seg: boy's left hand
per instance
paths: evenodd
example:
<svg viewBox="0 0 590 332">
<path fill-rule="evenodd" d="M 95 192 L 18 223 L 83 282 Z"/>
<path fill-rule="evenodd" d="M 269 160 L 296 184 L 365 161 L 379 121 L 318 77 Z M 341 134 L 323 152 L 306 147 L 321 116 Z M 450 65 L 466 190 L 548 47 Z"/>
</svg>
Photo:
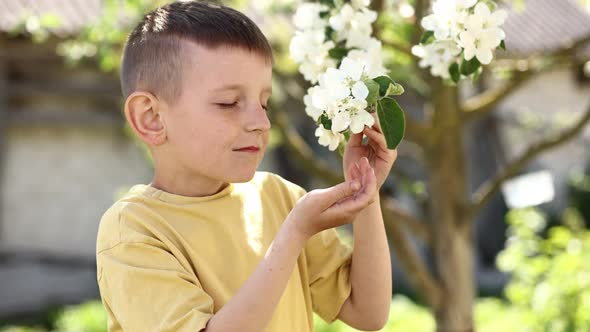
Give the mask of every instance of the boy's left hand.
<svg viewBox="0 0 590 332">
<path fill-rule="evenodd" d="M 379 190 L 385 181 L 390 172 L 391 168 L 397 157 L 397 150 L 391 150 L 387 149 L 386 141 L 376 117 L 375 124 L 370 128 L 366 126 L 362 132 L 357 134 L 353 134 L 346 145 L 343 157 L 343 168 L 346 181 L 354 178 L 350 171 L 352 164 L 359 163 L 362 157 L 366 157 L 370 165 L 374 170 L 377 183 L 377 190 Z M 362 145 L 363 132 L 368 138 L 368 145 Z"/>
</svg>

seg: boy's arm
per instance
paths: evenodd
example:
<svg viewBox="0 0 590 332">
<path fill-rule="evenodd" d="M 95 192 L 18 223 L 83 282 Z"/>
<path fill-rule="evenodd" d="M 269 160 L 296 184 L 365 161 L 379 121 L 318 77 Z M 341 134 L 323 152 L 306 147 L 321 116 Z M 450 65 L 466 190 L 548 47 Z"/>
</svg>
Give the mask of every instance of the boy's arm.
<svg viewBox="0 0 590 332">
<path fill-rule="evenodd" d="M 359 213 L 353 224 L 354 244 L 350 277 L 352 289 L 351 294 L 342 307 L 338 318 L 354 328 L 365 330 L 381 330 L 386 323 L 389 317 L 392 289 L 392 282 L 390 253 L 385 232 L 378 193 L 373 203 Z"/>
<path fill-rule="evenodd" d="M 295 224 L 296 220 L 288 218 L 283 224 L 264 257 L 253 273 L 231 300 L 222 307 L 209 321 L 204 331 L 210 332 L 219 331 L 262 331 L 269 322 L 290 277 L 298 257 L 307 239 L 305 235 L 300 232 Z"/>
<path fill-rule="evenodd" d="M 353 181 L 340 184 L 331 188 L 309 192 L 297 203 L 279 230 L 276 236 L 261 262 L 237 293 L 209 320 L 205 331 L 209 332 L 230 331 L 262 331 L 267 326 L 282 295 L 296 263 L 298 257 L 308 239 L 315 234 L 325 229 L 331 228 L 352 222 L 355 216 L 368 205 L 372 196 L 367 193 L 358 193 L 359 185 Z"/>
</svg>

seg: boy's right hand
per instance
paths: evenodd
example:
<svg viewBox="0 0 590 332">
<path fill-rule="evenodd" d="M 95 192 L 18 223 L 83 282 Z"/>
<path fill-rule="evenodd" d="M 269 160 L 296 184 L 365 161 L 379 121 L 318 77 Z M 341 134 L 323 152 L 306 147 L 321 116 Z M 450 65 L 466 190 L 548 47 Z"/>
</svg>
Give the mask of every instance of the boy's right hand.
<svg viewBox="0 0 590 332">
<path fill-rule="evenodd" d="M 366 158 L 362 158 L 359 164 L 350 166 L 357 168 L 349 173 L 354 175 L 350 180 L 329 188 L 310 191 L 299 200 L 290 213 L 287 219 L 292 219 L 295 224 L 297 229 L 307 238 L 326 229 L 352 223 L 357 214 L 374 201 L 376 196 L 376 179 L 374 171 Z"/>
</svg>

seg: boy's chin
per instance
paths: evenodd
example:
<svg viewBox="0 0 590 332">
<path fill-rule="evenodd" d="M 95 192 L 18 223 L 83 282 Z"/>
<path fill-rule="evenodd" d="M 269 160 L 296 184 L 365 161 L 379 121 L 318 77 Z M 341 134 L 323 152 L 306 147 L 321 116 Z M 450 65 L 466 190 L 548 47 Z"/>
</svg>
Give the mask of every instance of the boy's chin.
<svg viewBox="0 0 590 332">
<path fill-rule="evenodd" d="M 227 182 L 236 183 L 243 183 L 248 182 L 253 179 L 253 178 L 255 174 L 256 170 L 254 170 L 250 172 L 237 173 L 233 174 L 229 177 Z"/>
</svg>

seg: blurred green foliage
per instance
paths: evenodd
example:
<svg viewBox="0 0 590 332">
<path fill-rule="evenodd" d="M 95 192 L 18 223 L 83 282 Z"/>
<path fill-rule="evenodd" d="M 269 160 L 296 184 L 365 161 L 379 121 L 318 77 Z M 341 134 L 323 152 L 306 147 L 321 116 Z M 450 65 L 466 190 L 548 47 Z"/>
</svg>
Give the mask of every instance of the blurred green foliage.
<svg viewBox="0 0 590 332">
<path fill-rule="evenodd" d="M 521 324 L 519 331 L 545 331 L 550 332 L 590 331 L 590 263 L 590 231 L 584 227 L 582 219 L 577 211 L 573 209 L 566 210 L 561 225 L 552 227 L 545 231 L 546 217 L 536 209 L 511 210 L 507 217 L 509 225 L 509 238 L 506 249 L 498 256 L 497 264 L 500 269 L 512 275 L 511 281 L 507 287 L 505 293 L 518 317 Z"/>
</svg>

